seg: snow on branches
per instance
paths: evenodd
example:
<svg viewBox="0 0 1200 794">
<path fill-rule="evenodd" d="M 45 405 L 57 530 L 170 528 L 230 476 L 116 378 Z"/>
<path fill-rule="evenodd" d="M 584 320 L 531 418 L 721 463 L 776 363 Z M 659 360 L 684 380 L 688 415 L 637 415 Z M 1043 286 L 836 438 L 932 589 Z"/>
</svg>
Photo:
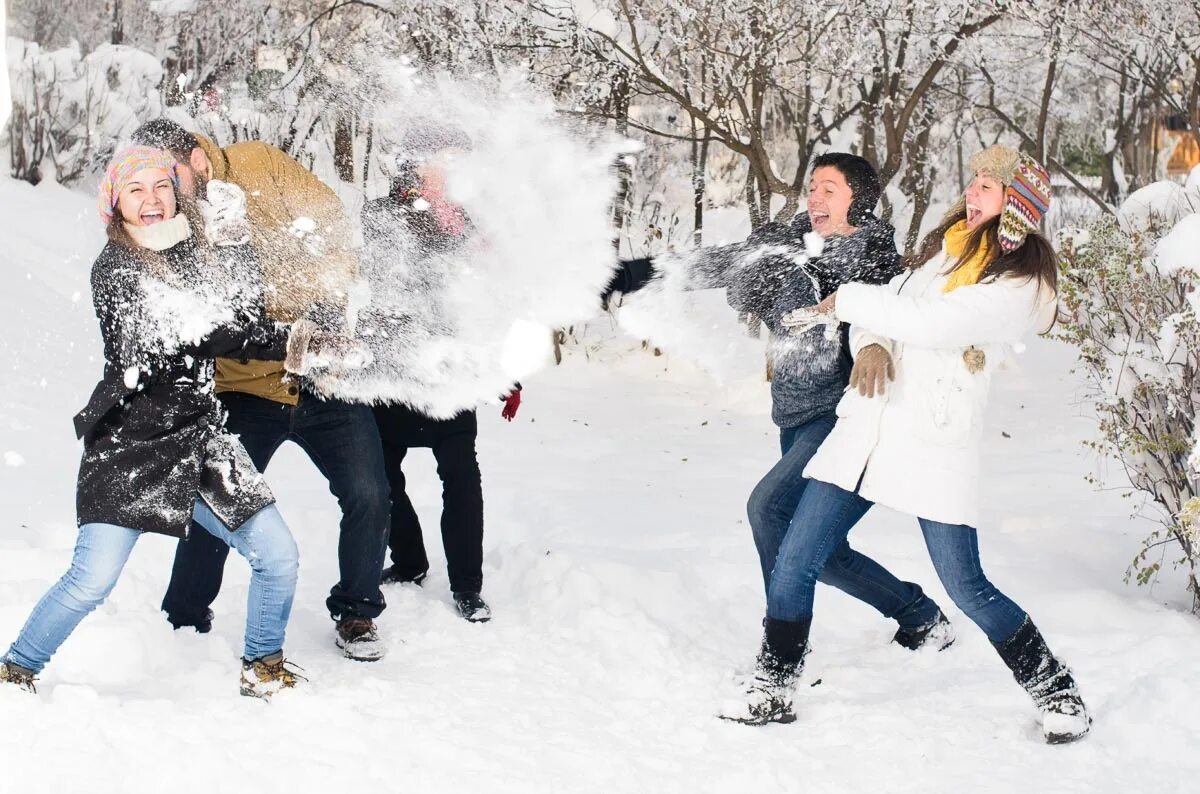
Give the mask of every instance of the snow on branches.
<svg viewBox="0 0 1200 794">
<path fill-rule="evenodd" d="M 1200 193 L 1169 183 L 1157 183 L 1132 194 L 1116 217 L 1107 216 L 1082 229 L 1062 231 L 1060 293 L 1066 316 L 1058 335 L 1079 349 L 1079 366 L 1091 387 L 1100 433 L 1092 448 L 1119 461 L 1136 491 L 1148 498 L 1146 505 L 1156 508 L 1160 526 L 1146 538 L 1127 573 L 1143 584 L 1153 581 L 1170 549 L 1181 554 L 1176 563 L 1186 566 L 1196 608 L 1200 608 L 1197 568 L 1200 561 L 1200 493 L 1197 488 L 1200 459 L 1197 449 L 1196 420 L 1200 399 L 1200 299 L 1195 289 L 1200 282 Z"/>
</svg>

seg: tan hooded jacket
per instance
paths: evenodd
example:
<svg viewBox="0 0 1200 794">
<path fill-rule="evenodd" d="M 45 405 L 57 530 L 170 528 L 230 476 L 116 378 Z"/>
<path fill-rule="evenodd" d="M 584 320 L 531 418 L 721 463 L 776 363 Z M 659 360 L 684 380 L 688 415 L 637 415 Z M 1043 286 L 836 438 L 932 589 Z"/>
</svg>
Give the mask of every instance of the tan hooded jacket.
<svg viewBox="0 0 1200 794">
<path fill-rule="evenodd" d="M 358 272 L 357 258 L 350 249 L 351 224 L 336 193 L 307 169 L 279 149 L 261 142 L 247 141 L 221 148 L 199 133 L 195 136 L 212 164 L 212 178 L 237 184 L 245 192 L 252 247 L 260 259 L 265 283 L 264 293 L 268 315 L 276 321 L 292 323 L 318 304 L 342 311 Z M 237 391 L 292 405 L 298 402 L 298 385 L 286 375 L 281 362 L 217 359 L 216 392 Z"/>
</svg>

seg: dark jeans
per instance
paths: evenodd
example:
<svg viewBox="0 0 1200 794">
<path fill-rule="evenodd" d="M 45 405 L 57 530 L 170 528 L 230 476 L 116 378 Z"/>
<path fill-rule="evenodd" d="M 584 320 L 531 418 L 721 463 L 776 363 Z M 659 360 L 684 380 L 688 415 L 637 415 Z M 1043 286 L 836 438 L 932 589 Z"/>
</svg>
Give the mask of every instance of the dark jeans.
<svg viewBox="0 0 1200 794">
<path fill-rule="evenodd" d="M 768 617 L 795 622 L 811 621 L 815 583 L 834 551 L 845 542 L 850 530 L 873 504 L 859 495 L 818 480 L 810 480 L 804 491 L 792 522 L 780 546 L 768 593 Z M 940 579 L 954 603 L 995 643 L 1006 641 L 1015 634 L 1027 617 L 1025 612 L 996 588 L 985 576 L 979 560 L 977 532 L 970 526 L 945 524 L 921 518 L 919 521 L 931 559 Z"/>
<path fill-rule="evenodd" d="M 279 447 L 289 439 L 301 447 L 326 479 L 342 510 L 338 549 L 340 581 L 334 585 L 326 603 L 332 617 L 377 617 L 386 605 L 379 587 L 386 545 L 390 504 L 379 435 L 370 407 L 323 399 L 302 393 L 297 407 L 246 394 L 227 391 L 219 396 L 228 410 L 227 428 L 240 438 L 256 468 L 264 470 Z M 175 625 L 193 625 L 200 623 L 220 590 L 228 546 L 195 526 L 178 545 L 170 582 L 161 607 Z"/>
<path fill-rule="evenodd" d="M 467 411 L 446 420 L 431 419 L 403 405 L 383 405 L 374 409 L 382 441 L 387 477 L 390 484 L 392 505 L 389 542 L 392 560 L 398 579 L 415 579 L 425 574 L 429 568 L 420 521 L 407 494 L 402 463 L 409 448 L 430 447 L 435 458 L 442 488 L 441 534 L 452 592 L 481 592 L 482 585 L 483 502 L 480 470 L 475 447 L 478 425 L 475 411 Z"/>
<path fill-rule="evenodd" d="M 804 469 L 833 428 L 837 417 L 827 414 L 798 427 L 782 429 L 780 438 L 782 457 L 754 489 L 748 503 L 747 512 L 760 558 L 765 586 L 770 594 L 780 546 L 788 532 L 809 481 L 802 476 Z M 886 617 L 895 619 L 902 628 L 913 629 L 926 625 L 936 617 L 937 606 L 917 584 L 900 580 L 873 560 L 854 550 L 843 537 L 833 549 L 820 572 L 819 581 L 870 605 Z M 779 617 L 768 609 L 768 617 Z"/>
</svg>

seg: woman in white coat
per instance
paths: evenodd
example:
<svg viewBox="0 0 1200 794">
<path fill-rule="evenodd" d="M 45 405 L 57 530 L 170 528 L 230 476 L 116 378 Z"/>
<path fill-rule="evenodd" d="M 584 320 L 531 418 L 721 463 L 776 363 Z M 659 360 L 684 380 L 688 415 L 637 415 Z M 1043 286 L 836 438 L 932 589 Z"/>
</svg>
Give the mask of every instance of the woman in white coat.
<svg viewBox="0 0 1200 794">
<path fill-rule="evenodd" d="M 794 721 L 790 692 L 806 654 L 816 579 L 831 551 L 843 543 L 852 527 L 876 502 L 917 517 L 938 576 L 955 603 L 986 635 L 1040 710 L 1045 738 L 1055 744 L 1083 737 L 1091 724 L 1070 671 L 1055 658 L 1025 611 L 990 583 L 980 565 L 977 539 L 980 435 L 992 374 L 1022 337 L 1049 329 L 1055 317 L 1057 268 L 1052 247 L 1036 230 L 1051 198 L 1048 175 L 1031 157 L 995 145 L 972 158 L 973 179 L 964 196 L 928 236 L 907 270 L 885 286 L 846 284 L 817 307 L 792 313 L 784 322 L 798 328 L 833 319 L 851 323 L 851 346 L 859 372 L 837 408 L 837 424 L 804 471 L 809 481 L 783 542 L 769 583 L 766 629 L 756 675 L 742 709 L 743 722 Z"/>
</svg>

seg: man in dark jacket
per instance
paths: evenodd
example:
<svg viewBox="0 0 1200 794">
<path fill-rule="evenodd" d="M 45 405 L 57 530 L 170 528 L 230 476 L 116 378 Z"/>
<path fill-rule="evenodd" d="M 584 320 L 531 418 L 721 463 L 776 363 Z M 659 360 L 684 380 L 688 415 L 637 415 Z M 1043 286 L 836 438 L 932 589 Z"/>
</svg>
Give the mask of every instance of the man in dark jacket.
<svg viewBox="0 0 1200 794">
<path fill-rule="evenodd" d="M 806 211 L 788 223 L 773 222 L 760 227 L 744 242 L 701 250 L 689 267 L 687 282 L 697 288 L 725 287 L 731 307 L 758 317 L 772 333 L 772 418 L 780 429 L 781 459 L 753 490 L 747 508 L 766 585 L 769 581 L 778 550 L 805 487 L 803 469 L 836 423 L 835 409 L 849 383 L 856 384 L 878 374 L 854 370 L 845 326 L 830 337 L 823 326 L 792 337 L 780 323 L 784 313 L 815 304 L 847 282 L 885 283 L 902 269 L 891 225 L 872 214 L 881 192 L 876 170 L 863 158 L 845 153 L 829 153 L 814 159 Z M 913 650 L 929 643 L 943 648 L 954 639 L 947 619 L 917 584 L 902 581 L 845 543 L 833 555 L 819 579 L 867 603 L 900 624 L 894 641 Z M 625 261 L 609 285 L 608 293 L 634 291 L 655 279 L 654 260 Z"/>
<path fill-rule="evenodd" d="M 487 622 L 492 614 L 482 596 L 483 501 L 481 475 L 476 452 L 478 425 L 476 410 L 465 410 L 449 418 L 436 419 L 400 402 L 375 406 L 374 410 L 382 441 L 392 503 L 389 544 L 392 563 L 383 573 L 383 583 L 422 583 L 430 569 L 419 518 L 408 495 L 402 465 L 409 448 L 431 448 L 442 484 L 441 533 L 452 593 L 458 613 L 469 622 Z M 456 128 L 431 122 L 416 123 L 403 140 L 406 156 L 387 196 L 366 202 L 362 211 L 364 242 L 364 266 L 371 277 L 383 280 L 398 262 L 404 265 L 406 284 L 435 304 L 446 274 L 443 270 L 474 233 L 468 216 L 444 196 L 444 173 L 438 158 L 471 145 L 465 134 Z M 511 421 L 521 400 L 519 383 L 505 398 L 502 416 Z M 368 313 L 359 320 L 364 330 L 385 320 Z M 372 330 L 388 334 L 385 327 Z"/>
</svg>

